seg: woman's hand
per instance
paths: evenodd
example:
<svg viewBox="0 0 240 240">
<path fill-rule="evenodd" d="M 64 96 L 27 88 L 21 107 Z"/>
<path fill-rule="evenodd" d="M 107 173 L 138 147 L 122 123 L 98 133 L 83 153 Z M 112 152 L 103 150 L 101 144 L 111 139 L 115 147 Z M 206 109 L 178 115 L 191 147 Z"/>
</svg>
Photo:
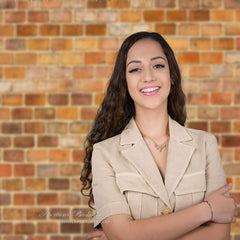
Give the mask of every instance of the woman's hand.
<svg viewBox="0 0 240 240">
<path fill-rule="evenodd" d="M 211 206 L 212 208 L 213 214 L 213 218 L 212 220 L 217 223 L 231 223 L 236 222 L 237 210 L 236 202 L 233 198 L 224 196 L 224 194 L 230 191 L 232 187 L 232 184 L 229 184 L 225 186 L 212 193 L 208 198 L 207 200 Z"/>
<path fill-rule="evenodd" d="M 100 240 L 107 240 L 107 238 L 103 231 L 101 230 L 96 230 L 88 234 L 88 236 L 84 239 L 87 240 L 95 240 L 93 239 Z"/>
</svg>

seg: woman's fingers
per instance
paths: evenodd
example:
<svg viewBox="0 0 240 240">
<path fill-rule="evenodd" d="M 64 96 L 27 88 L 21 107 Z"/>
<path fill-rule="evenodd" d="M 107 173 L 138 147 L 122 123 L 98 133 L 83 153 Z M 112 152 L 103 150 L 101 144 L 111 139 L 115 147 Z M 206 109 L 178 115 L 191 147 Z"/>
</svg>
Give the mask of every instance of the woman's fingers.
<svg viewBox="0 0 240 240">
<path fill-rule="evenodd" d="M 92 240 L 94 238 L 99 237 L 103 237 L 106 235 L 102 232 L 104 231 L 98 230 L 96 230 L 88 234 L 86 238 L 84 239 L 87 240 Z M 104 240 L 104 238 L 101 239 Z"/>
</svg>

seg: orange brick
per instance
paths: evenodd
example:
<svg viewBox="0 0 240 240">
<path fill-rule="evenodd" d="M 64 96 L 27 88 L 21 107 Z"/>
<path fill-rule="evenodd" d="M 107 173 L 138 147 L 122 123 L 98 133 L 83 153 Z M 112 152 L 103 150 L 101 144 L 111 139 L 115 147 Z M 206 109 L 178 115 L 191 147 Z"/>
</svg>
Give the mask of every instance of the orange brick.
<svg viewBox="0 0 240 240">
<path fill-rule="evenodd" d="M 48 97 L 48 103 L 51 105 L 61 105 L 61 106 L 69 104 L 68 103 L 68 95 L 66 94 L 50 94 Z"/>
<path fill-rule="evenodd" d="M 25 77 L 25 68 L 19 67 L 8 67 L 3 70 L 5 70 L 4 72 L 5 78 L 10 79 L 24 79 Z"/>
<path fill-rule="evenodd" d="M 96 75 L 101 78 L 106 78 L 110 79 L 111 75 L 113 71 L 113 68 L 111 67 L 98 67 L 96 70 Z"/>
<path fill-rule="evenodd" d="M 233 130 L 234 132 L 239 133 L 240 131 L 240 121 L 234 121 Z"/>
<path fill-rule="evenodd" d="M 40 205 L 57 205 L 58 203 L 58 198 L 57 194 L 53 193 L 40 193 L 39 195 L 38 193 L 37 199 L 37 203 Z"/>
<path fill-rule="evenodd" d="M 29 11 L 28 14 L 28 21 L 31 22 L 47 22 L 49 19 L 49 12 L 47 11 Z"/>
<path fill-rule="evenodd" d="M 119 47 L 119 42 L 117 38 L 100 38 L 98 42 L 99 49 L 110 50 L 117 50 Z"/>
<path fill-rule="evenodd" d="M 240 38 L 237 38 L 236 41 L 236 46 L 237 44 L 236 48 L 239 49 L 240 49 Z"/>
<path fill-rule="evenodd" d="M 240 25 L 238 24 L 227 24 L 225 27 L 225 31 L 227 35 L 240 35 Z"/>
<path fill-rule="evenodd" d="M 55 11 L 51 13 L 51 17 L 50 21 L 52 22 L 63 23 L 71 22 L 72 18 L 71 13 L 71 11 L 65 10 L 61 10 L 59 11 Z"/>
<path fill-rule="evenodd" d="M 234 40 L 231 38 L 217 38 L 219 39 L 214 39 L 214 48 L 217 49 L 221 49 L 226 50 L 233 49 L 234 47 Z"/>
<path fill-rule="evenodd" d="M 231 130 L 231 126 L 230 122 L 224 122 L 220 121 L 222 122 L 211 122 L 211 132 L 216 133 L 223 133 L 230 132 Z"/>
<path fill-rule="evenodd" d="M 49 159 L 50 161 L 59 162 L 69 162 L 70 160 L 70 150 L 66 150 L 60 149 L 62 150 L 50 150 L 49 155 Z"/>
<path fill-rule="evenodd" d="M 209 10 L 193 10 L 191 11 L 190 12 L 190 21 L 209 21 L 210 19 L 210 14 Z"/>
<path fill-rule="evenodd" d="M 14 137 L 14 147 L 23 148 L 32 148 L 34 145 L 34 137 L 30 136 L 26 136 L 22 137 Z"/>
<path fill-rule="evenodd" d="M 211 103 L 214 104 L 230 104 L 232 101 L 232 94 L 230 93 L 212 93 L 211 98 Z"/>
<path fill-rule="evenodd" d="M 216 10 L 212 10 L 212 21 L 220 21 L 218 22 L 227 21 L 233 21 L 234 17 L 234 15 L 235 15 L 233 10 L 222 10 L 216 9 L 218 10 L 214 9 Z"/>
<path fill-rule="evenodd" d="M 101 0 L 97 1 L 93 0 L 88 0 L 87 3 L 87 7 L 90 8 L 103 8 L 107 7 L 107 0 Z"/>
<path fill-rule="evenodd" d="M 11 165 L 9 164 L 0 164 L 0 177 L 7 177 L 11 176 L 12 170 L 11 169 Z"/>
<path fill-rule="evenodd" d="M 145 21 L 148 22 L 163 21 L 164 18 L 163 11 L 159 10 L 148 10 L 143 12 L 143 16 Z"/>
<path fill-rule="evenodd" d="M 6 120 L 10 118 L 10 109 L 8 108 L 0 108 L 0 120 Z"/>
<path fill-rule="evenodd" d="M 18 164 L 14 166 L 14 175 L 17 176 L 25 176 L 23 177 L 29 176 L 33 176 L 35 171 L 34 170 L 34 165 L 32 164 Z"/>
<path fill-rule="evenodd" d="M 60 26 L 58 25 L 41 25 L 40 28 L 40 35 L 45 36 L 58 36 L 60 33 Z"/>
<path fill-rule="evenodd" d="M 239 80 L 233 80 L 229 79 L 225 80 L 225 78 L 222 82 L 222 89 L 227 92 L 240 92 L 240 89 Z"/>
<path fill-rule="evenodd" d="M 207 105 L 208 103 L 208 94 L 204 93 L 191 93 L 189 94 L 188 95 L 188 99 L 187 97 L 188 101 L 187 99 L 188 104 L 201 105 Z"/>
<path fill-rule="evenodd" d="M 27 153 L 27 161 L 32 162 L 38 162 L 47 161 L 48 157 L 48 154 L 46 150 L 28 150 Z"/>
<path fill-rule="evenodd" d="M 45 131 L 45 126 L 44 122 L 26 122 L 24 125 L 25 134 L 26 133 L 36 133 L 34 134 L 44 133 Z"/>
<path fill-rule="evenodd" d="M 52 42 L 52 49 L 55 50 L 71 50 L 72 48 L 72 39 L 53 39 Z"/>
<path fill-rule="evenodd" d="M 104 52 L 92 52 L 88 53 L 85 53 L 85 64 L 101 64 L 105 63 L 106 59 L 106 56 Z"/>
<path fill-rule="evenodd" d="M 35 198 L 34 194 L 14 194 L 14 196 L 13 201 L 14 205 L 34 205 L 35 199 Z"/>
<path fill-rule="evenodd" d="M 17 28 L 17 36 L 36 36 L 37 34 L 37 26 L 35 25 L 18 25 Z"/>
<path fill-rule="evenodd" d="M 172 50 L 180 50 L 187 49 L 189 44 L 188 43 L 188 39 L 184 38 L 170 38 L 166 40 L 168 41 L 168 43 L 171 47 L 172 48 L 174 49 Z"/>
<path fill-rule="evenodd" d="M 55 117 L 55 110 L 54 108 L 50 108 L 44 107 L 46 108 L 39 108 L 35 109 L 35 114 L 34 114 L 36 119 L 54 119 Z"/>
<path fill-rule="evenodd" d="M 202 63 L 207 64 L 219 64 L 223 62 L 223 53 L 221 52 L 205 52 L 201 54 Z"/>
<path fill-rule="evenodd" d="M 95 103 L 96 105 L 100 105 L 102 102 L 105 96 L 103 93 L 99 93 L 95 95 Z"/>
<path fill-rule="evenodd" d="M 26 94 L 25 97 L 25 104 L 28 105 L 45 105 L 45 95 L 43 94 Z"/>
<path fill-rule="evenodd" d="M 159 24 L 157 22 L 156 27 L 156 32 L 158 32 L 163 35 L 175 35 L 176 33 L 176 24 L 171 23 Z"/>
<path fill-rule="evenodd" d="M 5 16 L 6 22 L 15 23 L 24 22 L 25 20 L 25 12 L 21 11 L 13 11 L 5 13 Z"/>
<path fill-rule="evenodd" d="M 70 36 L 75 36 L 82 35 L 83 33 L 83 25 L 78 25 L 74 24 L 76 25 L 63 25 L 63 35 Z"/>
<path fill-rule="evenodd" d="M 15 60 L 16 64 L 27 65 L 36 65 L 37 61 L 37 55 L 34 53 L 18 53 L 16 54 L 16 58 Z"/>
<path fill-rule="evenodd" d="M 46 179 L 39 179 L 31 178 L 27 178 L 25 181 L 25 187 L 27 191 L 42 191 L 46 190 L 47 185 L 46 183 Z"/>
<path fill-rule="evenodd" d="M 121 11 L 120 14 L 120 18 L 121 22 L 139 22 L 141 19 L 141 12 L 139 11 Z"/>
<path fill-rule="evenodd" d="M 183 52 L 178 54 L 178 58 L 180 63 L 186 63 L 190 64 L 199 63 L 199 53 L 195 52 Z"/>
<path fill-rule="evenodd" d="M 113 8 L 118 8 L 116 9 L 123 8 L 129 8 L 130 6 L 130 2 L 127 0 L 121 0 L 123 1 L 115 0 L 111 0 L 110 3 L 110 7 Z"/>
<path fill-rule="evenodd" d="M 68 107 L 70 108 L 58 108 L 57 111 L 57 118 L 60 119 L 72 119 L 72 120 L 80 118 L 79 117 L 79 112 L 78 108 L 72 107 Z"/>
<path fill-rule="evenodd" d="M 211 67 L 207 66 L 194 66 L 190 68 L 190 77 L 195 78 L 207 78 L 211 77 Z"/>
<path fill-rule="evenodd" d="M 3 212 L 4 221 L 5 220 L 23 220 L 24 218 L 24 209 L 14 208 L 15 209 L 5 208 Z"/>
<path fill-rule="evenodd" d="M 49 40 L 47 39 L 31 39 L 28 41 L 28 45 L 29 49 L 34 50 L 45 50 L 49 49 Z"/>
<path fill-rule="evenodd" d="M 92 91 L 103 91 L 105 88 L 106 84 L 107 83 L 102 80 L 89 80 L 89 79 L 85 81 L 81 81 L 80 86 L 82 92 L 87 91 L 85 92 Z"/>
<path fill-rule="evenodd" d="M 0 25 L 0 36 L 3 37 L 9 37 L 14 36 L 15 32 L 15 29 L 13 25 Z"/>
<path fill-rule="evenodd" d="M 19 234 L 26 235 L 33 235 L 35 230 L 34 231 L 35 227 L 33 223 L 17 223 L 15 226 L 15 230 L 16 234 L 21 235 Z"/>
<path fill-rule="evenodd" d="M 105 35 L 106 33 L 106 25 L 104 24 L 94 24 L 90 25 L 86 25 L 86 35 L 92 35 L 96 36 L 101 35 Z"/>
<path fill-rule="evenodd" d="M 31 119 L 32 117 L 32 109 L 28 108 L 16 108 L 12 109 L 12 118 L 15 119 Z"/>
<path fill-rule="evenodd" d="M 187 17 L 187 14 L 185 10 L 171 10 L 167 11 L 167 20 L 170 21 L 186 21 Z"/>
<path fill-rule="evenodd" d="M 88 38 L 86 39 L 76 39 L 75 44 L 75 48 L 78 50 L 85 51 L 89 50 L 94 51 L 92 50 L 97 50 L 97 45 L 98 47 L 97 40 L 92 38 Z"/>
<path fill-rule="evenodd" d="M 207 38 L 193 38 L 195 39 L 191 39 L 191 48 L 195 50 L 199 49 L 202 50 L 210 49 L 211 47 L 211 39 Z"/>
<path fill-rule="evenodd" d="M 13 54 L 9 53 L 0 53 L 0 64 L 9 64 L 7 65 L 13 64 Z"/>
<path fill-rule="evenodd" d="M 82 108 L 81 111 L 81 118 L 85 120 L 88 119 L 88 120 L 93 119 L 96 117 L 97 112 L 97 108 Z"/>
<path fill-rule="evenodd" d="M 239 21 L 240 21 L 240 10 L 237 10 L 236 13 L 236 20 Z"/>
<path fill-rule="evenodd" d="M 39 222 L 37 228 L 38 233 L 43 234 L 54 234 L 55 232 L 55 235 L 58 231 L 58 223 L 54 222 Z"/>
<path fill-rule="evenodd" d="M 179 28 L 178 28 L 180 36 L 181 35 L 199 35 L 199 25 L 197 24 L 180 24 Z"/>
<path fill-rule="evenodd" d="M 65 52 L 67 53 L 61 53 L 60 57 L 61 61 L 61 64 L 66 65 L 81 65 L 83 62 L 83 54 L 81 53 L 71 53 Z"/>
<path fill-rule="evenodd" d="M 93 78 L 94 74 L 93 68 L 91 67 L 74 67 L 73 72 L 73 77 L 76 79 L 82 79 L 89 78 Z"/>
<path fill-rule="evenodd" d="M 189 0 L 180 0 L 179 4 L 180 8 L 184 9 L 187 8 L 199 8 L 199 1 L 197 0 L 187 1 Z"/>
<path fill-rule="evenodd" d="M 222 25 L 220 24 L 213 24 L 209 23 L 207 24 L 203 24 L 201 29 L 202 33 L 202 35 L 212 36 L 213 35 L 221 35 L 223 31 L 222 29 L 223 29 Z"/>
<path fill-rule="evenodd" d="M 58 138 L 55 136 L 38 136 L 38 147 L 57 147 L 58 143 Z"/>
<path fill-rule="evenodd" d="M 60 0 L 50 0 L 46 1 L 41 1 L 41 8 L 54 9 L 63 7 L 62 6 L 63 2 Z"/>
<path fill-rule="evenodd" d="M 71 97 L 71 104 L 74 105 L 91 105 L 92 101 L 92 97 L 91 94 L 85 93 L 73 93 Z"/>
<path fill-rule="evenodd" d="M 73 153 L 73 161 L 76 162 L 83 162 L 85 154 L 85 151 L 83 150 L 74 150 Z"/>
<path fill-rule="evenodd" d="M 5 105 L 21 105 L 22 103 L 22 95 L 18 94 L 9 94 L 7 95 L 3 95 L 2 98 L 2 104 Z"/>
<path fill-rule="evenodd" d="M 224 119 L 240 119 L 240 108 L 238 107 L 222 107 L 221 110 L 221 118 Z"/>
</svg>

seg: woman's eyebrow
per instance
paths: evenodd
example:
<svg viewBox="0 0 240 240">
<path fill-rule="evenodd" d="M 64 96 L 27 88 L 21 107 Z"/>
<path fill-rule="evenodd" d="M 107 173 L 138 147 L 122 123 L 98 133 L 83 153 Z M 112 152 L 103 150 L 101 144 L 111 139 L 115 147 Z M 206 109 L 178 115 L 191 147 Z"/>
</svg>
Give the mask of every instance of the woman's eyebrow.
<svg viewBox="0 0 240 240">
<path fill-rule="evenodd" d="M 161 56 L 157 56 L 150 59 L 152 61 L 158 59 L 163 59 L 165 61 L 167 60 L 163 57 Z M 141 61 L 139 60 L 134 60 L 130 61 L 128 64 L 127 62 L 127 66 L 132 63 L 141 63 Z"/>
<path fill-rule="evenodd" d="M 141 63 L 141 61 L 139 60 L 134 60 L 130 61 L 127 65 L 127 66 L 132 63 Z"/>
<path fill-rule="evenodd" d="M 157 56 L 150 59 L 151 61 L 161 58 L 159 59 L 163 59 L 165 61 L 167 60 L 163 57 L 161 56 Z"/>
</svg>

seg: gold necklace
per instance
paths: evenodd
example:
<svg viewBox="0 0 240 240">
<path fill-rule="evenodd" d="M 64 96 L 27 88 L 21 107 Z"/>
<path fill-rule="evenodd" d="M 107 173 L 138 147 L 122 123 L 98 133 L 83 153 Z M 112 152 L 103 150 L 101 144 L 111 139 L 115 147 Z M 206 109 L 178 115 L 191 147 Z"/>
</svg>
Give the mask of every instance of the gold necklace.
<svg viewBox="0 0 240 240">
<path fill-rule="evenodd" d="M 167 139 L 164 143 L 160 144 L 160 145 L 155 142 L 151 137 L 144 135 L 144 137 L 148 138 L 154 143 L 154 147 L 160 152 L 162 152 L 167 146 L 167 144 L 169 139 Z"/>
</svg>

